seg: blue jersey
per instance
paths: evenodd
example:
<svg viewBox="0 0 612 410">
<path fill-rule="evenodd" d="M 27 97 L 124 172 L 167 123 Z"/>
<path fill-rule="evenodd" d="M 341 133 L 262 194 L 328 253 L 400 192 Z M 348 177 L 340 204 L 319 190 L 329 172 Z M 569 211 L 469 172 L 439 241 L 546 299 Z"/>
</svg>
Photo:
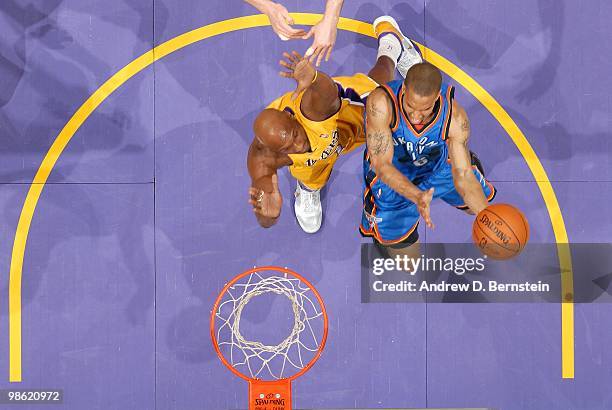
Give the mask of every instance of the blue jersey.
<svg viewBox="0 0 612 410">
<path fill-rule="evenodd" d="M 454 88 L 443 83 L 438 98 L 435 103 L 431 120 L 418 130 L 409 121 L 402 107 L 406 91 L 402 81 L 395 81 L 383 86 L 392 101 L 394 115 L 390 125 L 394 146 L 393 165 L 415 185 L 422 191 L 434 188 L 434 198 L 440 198 L 451 205 L 460 208 L 466 207 L 454 186 L 451 168 L 448 158 L 448 149 L 445 141 L 448 135 L 451 119 Z M 379 179 L 369 161 L 369 156 L 366 148 L 364 160 L 364 180 L 363 209 L 360 230 L 363 235 L 374 237 L 376 241 L 385 244 L 395 244 L 406 240 L 413 242 L 418 238 L 416 231 L 419 219 L 419 213 L 416 205 L 393 190 Z M 491 200 L 495 193 L 494 189 L 477 170 L 473 171 L 480 182 L 486 196 Z"/>
<path fill-rule="evenodd" d="M 401 79 L 389 83 L 383 87 L 393 102 L 394 117 L 391 124 L 393 142 L 394 146 L 393 165 L 413 183 L 418 184 L 422 179 L 447 165 L 448 151 L 445 140 L 448 134 L 452 112 L 452 103 L 455 87 L 442 83 L 439 96 L 434 105 L 432 120 L 425 123 L 419 131 L 409 121 L 403 107 L 403 100 L 407 91 Z M 364 176 L 372 172 L 366 153 L 366 161 L 364 161 Z"/>
</svg>

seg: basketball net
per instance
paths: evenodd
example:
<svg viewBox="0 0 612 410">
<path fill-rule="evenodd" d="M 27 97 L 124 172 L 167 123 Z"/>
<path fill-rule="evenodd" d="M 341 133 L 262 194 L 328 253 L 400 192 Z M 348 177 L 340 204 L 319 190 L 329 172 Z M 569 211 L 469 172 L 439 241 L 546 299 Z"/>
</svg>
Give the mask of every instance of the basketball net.
<svg viewBox="0 0 612 410">
<path fill-rule="evenodd" d="M 227 284 L 217 300 L 212 314 L 211 327 L 213 342 L 221 360 L 235 374 L 249 381 L 249 409 L 254 410 L 291 410 L 291 381 L 307 371 L 318 358 L 324 346 L 327 333 L 327 318 L 324 306 L 320 297 L 312 285 L 294 272 L 279 267 L 262 267 L 243 273 Z M 290 301 L 293 324 L 289 335 L 276 345 L 266 344 L 256 340 L 248 340 L 241 332 L 241 320 L 244 309 L 253 299 L 264 294 L 270 294 L 280 297 L 285 297 Z"/>
</svg>

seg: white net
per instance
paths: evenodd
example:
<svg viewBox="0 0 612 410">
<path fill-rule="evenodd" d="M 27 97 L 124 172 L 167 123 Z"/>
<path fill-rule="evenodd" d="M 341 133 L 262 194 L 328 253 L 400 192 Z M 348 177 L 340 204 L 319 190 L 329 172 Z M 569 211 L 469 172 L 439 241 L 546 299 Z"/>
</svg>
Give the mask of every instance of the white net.
<svg viewBox="0 0 612 410">
<path fill-rule="evenodd" d="M 323 309 L 312 290 L 298 278 L 279 271 L 256 271 L 242 278 L 223 294 L 215 314 L 215 332 L 218 345 L 221 352 L 230 365 L 243 374 L 252 378 L 263 380 L 275 380 L 290 377 L 306 367 L 316 355 L 322 342 L 324 323 Z M 247 340 L 241 331 L 241 319 L 246 306 L 255 298 L 263 295 L 285 297 L 289 300 L 291 308 L 292 324 L 290 333 L 278 344 L 266 344 L 256 340 Z"/>
</svg>

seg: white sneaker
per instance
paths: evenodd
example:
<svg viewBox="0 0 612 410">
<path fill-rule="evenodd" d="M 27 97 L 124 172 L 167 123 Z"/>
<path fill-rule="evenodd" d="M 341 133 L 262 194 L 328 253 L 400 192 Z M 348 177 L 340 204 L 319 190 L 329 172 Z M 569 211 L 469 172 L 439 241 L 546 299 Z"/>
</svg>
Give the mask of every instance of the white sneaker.
<svg viewBox="0 0 612 410">
<path fill-rule="evenodd" d="M 398 24 L 394 18 L 390 16 L 380 16 L 373 22 L 373 26 L 376 36 L 379 38 L 387 33 L 394 35 L 401 42 L 402 50 L 397 62 L 396 68 L 402 77 L 405 78 L 408 70 L 412 65 L 423 62 L 423 60 L 419 50 L 401 31 Z"/>
<path fill-rule="evenodd" d="M 315 233 L 320 229 L 322 222 L 322 208 L 320 198 L 320 190 L 311 191 L 302 187 L 298 181 L 295 193 L 295 202 L 294 207 L 297 220 L 302 229 L 307 233 Z"/>
</svg>

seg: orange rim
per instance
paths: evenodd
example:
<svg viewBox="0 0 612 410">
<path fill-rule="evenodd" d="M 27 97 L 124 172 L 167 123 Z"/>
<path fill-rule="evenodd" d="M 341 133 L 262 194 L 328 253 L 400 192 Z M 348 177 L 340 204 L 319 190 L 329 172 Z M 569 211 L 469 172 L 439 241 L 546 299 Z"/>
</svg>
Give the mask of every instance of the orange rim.
<svg viewBox="0 0 612 410">
<path fill-rule="evenodd" d="M 321 355 L 326 343 L 328 332 L 328 318 L 323 300 L 316 289 L 307 279 L 295 272 L 287 268 L 269 265 L 253 268 L 238 275 L 228 282 L 223 288 L 216 299 L 211 312 L 210 328 L 210 332 L 214 348 L 218 356 L 224 365 L 235 375 L 245 380 L 250 381 L 265 382 L 274 383 L 283 380 L 291 381 L 301 376 L 311 368 Z M 284 273 L 295 277 L 308 286 L 315 296 L 321 307 L 321 311 L 323 316 L 323 333 L 317 353 L 305 367 L 295 374 L 289 377 L 276 380 L 265 381 L 247 376 L 234 368 L 225 358 L 218 345 L 215 329 L 216 312 L 220 304 L 223 297 L 228 289 L 244 277 L 256 272 L 271 270 Z"/>
</svg>

